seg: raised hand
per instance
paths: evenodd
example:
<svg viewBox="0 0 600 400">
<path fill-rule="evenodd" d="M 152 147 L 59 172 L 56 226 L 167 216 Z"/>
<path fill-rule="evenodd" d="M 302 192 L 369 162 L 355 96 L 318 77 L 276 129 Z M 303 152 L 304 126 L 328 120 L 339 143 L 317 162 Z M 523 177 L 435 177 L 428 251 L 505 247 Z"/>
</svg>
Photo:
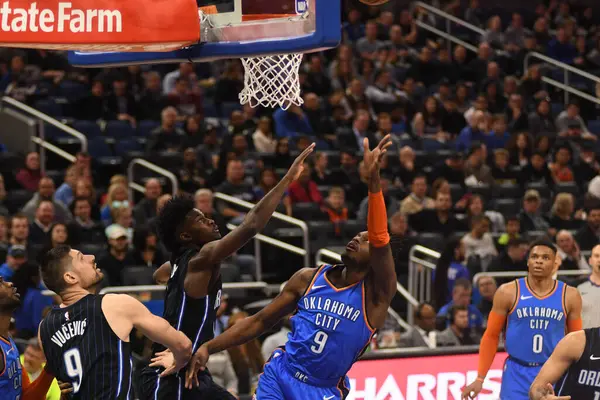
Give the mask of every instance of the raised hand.
<svg viewBox="0 0 600 400">
<path fill-rule="evenodd" d="M 392 145 L 391 137 L 392 136 L 388 134 L 381 140 L 375 149 L 370 150 L 369 141 L 366 137 L 363 141 L 363 146 L 364 152 L 363 159 L 364 165 L 367 170 L 370 174 L 374 172 L 379 169 L 380 163 L 382 159 L 388 148 Z"/>
<path fill-rule="evenodd" d="M 304 169 L 303 165 L 308 156 L 312 153 L 315 147 L 315 143 L 313 143 L 305 149 L 296 159 L 288 171 L 286 175 L 294 181 L 298 179 L 302 173 Z"/>
<path fill-rule="evenodd" d="M 204 370 L 209 359 L 209 355 L 208 348 L 203 345 L 196 352 L 193 356 L 188 366 L 186 376 L 185 386 L 188 390 L 198 386 L 199 382 L 197 376 L 198 372 Z"/>
</svg>

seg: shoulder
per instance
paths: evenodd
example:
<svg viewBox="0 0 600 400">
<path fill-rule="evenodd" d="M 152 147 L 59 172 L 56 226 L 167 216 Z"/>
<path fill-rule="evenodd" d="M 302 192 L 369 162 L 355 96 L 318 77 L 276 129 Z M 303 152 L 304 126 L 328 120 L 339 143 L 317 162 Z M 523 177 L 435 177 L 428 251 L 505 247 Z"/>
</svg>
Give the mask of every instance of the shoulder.
<svg viewBox="0 0 600 400">
<path fill-rule="evenodd" d="M 299 295 L 303 295 L 307 290 L 309 285 L 313 280 L 316 275 L 324 266 L 322 265 L 315 268 L 303 268 L 296 272 L 290 279 L 285 286 L 284 290 L 289 292 L 290 291 L 294 292 Z"/>
<path fill-rule="evenodd" d="M 493 303 L 501 305 L 505 305 L 509 308 L 512 308 L 516 300 L 518 283 L 518 280 L 514 280 L 500 286 L 494 296 Z"/>
</svg>

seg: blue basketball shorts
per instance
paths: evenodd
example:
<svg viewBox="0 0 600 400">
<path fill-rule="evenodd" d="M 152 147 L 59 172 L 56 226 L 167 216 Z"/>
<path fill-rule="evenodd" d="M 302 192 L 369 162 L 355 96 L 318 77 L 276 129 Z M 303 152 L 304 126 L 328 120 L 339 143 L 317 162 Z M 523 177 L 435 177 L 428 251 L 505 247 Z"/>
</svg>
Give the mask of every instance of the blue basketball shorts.
<svg viewBox="0 0 600 400">
<path fill-rule="evenodd" d="M 255 394 L 252 400 L 342 400 L 346 398 L 349 392 L 349 381 L 348 377 L 341 378 L 337 383 L 329 382 L 324 382 L 299 371 L 294 371 L 291 365 L 287 363 L 287 355 L 283 349 L 276 349 L 272 354 L 269 360 L 265 365 L 263 374 L 259 377 L 258 386 Z"/>
<path fill-rule="evenodd" d="M 501 389 L 500 400 L 529 400 L 529 390 L 531 385 L 543 366 L 529 366 L 521 364 L 510 357 L 505 360 Z"/>
</svg>

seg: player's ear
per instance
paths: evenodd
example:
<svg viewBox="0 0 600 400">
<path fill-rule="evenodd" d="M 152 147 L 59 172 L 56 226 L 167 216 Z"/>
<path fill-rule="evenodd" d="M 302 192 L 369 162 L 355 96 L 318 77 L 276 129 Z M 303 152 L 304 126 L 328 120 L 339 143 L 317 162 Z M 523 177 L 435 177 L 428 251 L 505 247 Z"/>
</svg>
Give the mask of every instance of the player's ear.
<svg viewBox="0 0 600 400">
<path fill-rule="evenodd" d="M 185 232 L 181 232 L 180 235 L 180 240 L 184 242 L 189 242 L 191 239 L 191 235 L 189 233 Z"/>
<path fill-rule="evenodd" d="M 63 275 L 63 278 L 66 284 L 69 285 L 73 285 L 77 283 L 78 281 L 78 279 L 76 275 L 71 271 L 65 271 Z"/>
</svg>

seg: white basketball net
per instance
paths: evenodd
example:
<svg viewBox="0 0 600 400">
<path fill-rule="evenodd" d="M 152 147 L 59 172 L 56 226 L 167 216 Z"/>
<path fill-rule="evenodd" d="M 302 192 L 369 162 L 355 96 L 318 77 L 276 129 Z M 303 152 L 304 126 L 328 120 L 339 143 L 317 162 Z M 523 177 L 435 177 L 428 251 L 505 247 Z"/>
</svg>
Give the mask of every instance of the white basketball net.
<svg viewBox="0 0 600 400">
<path fill-rule="evenodd" d="M 245 70 L 244 83 L 245 87 L 239 94 L 240 104 L 250 104 L 251 107 L 256 107 L 260 105 L 267 107 L 280 107 L 286 111 L 292 105 L 303 105 L 303 100 L 301 96 L 299 77 L 299 69 L 303 56 L 302 52 L 293 54 L 282 54 L 270 56 L 263 56 L 241 59 Z"/>
</svg>

